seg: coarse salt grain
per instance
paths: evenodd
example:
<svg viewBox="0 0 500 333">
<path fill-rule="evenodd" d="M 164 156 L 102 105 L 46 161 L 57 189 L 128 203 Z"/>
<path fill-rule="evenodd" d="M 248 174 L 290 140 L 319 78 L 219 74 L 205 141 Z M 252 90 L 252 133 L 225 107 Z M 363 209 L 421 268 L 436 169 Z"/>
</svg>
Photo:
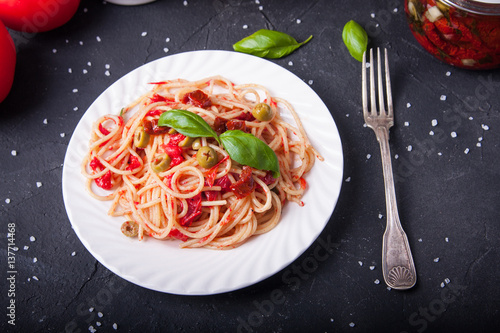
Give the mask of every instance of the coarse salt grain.
<svg viewBox="0 0 500 333">
<path fill-rule="evenodd" d="M 374 270 L 375 268 L 375 266 L 371 265 L 373 266 L 369 266 L 370 271 L 371 270 Z"/>
<path fill-rule="evenodd" d="M 168 43 L 168 41 L 169 43 L 171 39 L 168 37 L 164 40 Z"/>
<path fill-rule="evenodd" d="M 383 214 L 379 213 L 378 216 L 379 219 L 382 219 L 383 218 Z"/>
<path fill-rule="evenodd" d="M 72 73 L 72 68 L 68 68 L 68 73 Z"/>
<path fill-rule="evenodd" d="M 412 151 L 413 148 L 412 145 L 408 145 L 407 149 L 408 151 Z"/>
<path fill-rule="evenodd" d="M 93 312 L 94 311 L 94 307 L 90 307 L 89 310 L 89 312 Z"/>
<path fill-rule="evenodd" d="M 453 132 L 450 133 L 450 135 L 452 138 L 456 138 L 457 137 L 457 133 L 453 131 Z"/>
<path fill-rule="evenodd" d="M 291 61 L 289 61 L 288 64 L 289 66 L 293 66 L 293 62 Z"/>
<path fill-rule="evenodd" d="M 350 182 L 351 181 L 351 177 L 347 177 L 345 180 L 345 182 Z"/>
<path fill-rule="evenodd" d="M 188 1 L 184 0 L 186 1 L 183 1 L 183 5 L 186 6 L 188 6 Z"/>
<path fill-rule="evenodd" d="M 96 36 L 96 38 L 97 42 L 101 42 L 101 38 L 98 36 Z"/>
<path fill-rule="evenodd" d="M 309 80 L 308 83 L 310 85 L 314 84 L 313 83 L 313 80 Z"/>
<path fill-rule="evenodd" d="M 52 51 L 54 54 L 57 53 L 57 49 L 53 49 Z"/>
<path fill-rule="evenodd" d="M 91 324 L 91 327 L 90 325 L 88 329 L 91 333 L 95 333 L 97 331 Z"/>
<path fill-rule="evenodd" d="M 445 237 L 445 242 L 449 242 L 449 238 L 447 237 Z"/>
<path fill-rule="evenodd" d="M 33 236 L 30 236 L 29 240 L 32 242 L 35 242 L 36 240 L 37 239 Z"/>
<path fill-rule="evenodd" d="M 477 143 L 476 144 L 477 147 L 481 147 L 483 145 L 479 142 Z"/>
<path fill-rule="evenodd" d="M 97 321 L 96 324 L 96 326 L 100 327 L 101 326 L 101 322 Z"/>
<path fill-rule="evenodd" d="M 489 130 L 489 126 L 484 124 L 482 124 L 481 127 L 485 130 Z"/>
<path fill-rule="evenodd" d="M 406 106 L 408 108 L 412 107 L 411 106 L 411 103 L 407 103 Z"/>
<path fill-rule="evenodd" d="M 75 256 L 76 254 L 76 252 L 74 250 L 71 254 L 71 256 Z"/>
<path fill-rule="evenodd" d="M 88 72 L 88 70 L 86 69 L 84 69 L 82 70 L 83 74 L 87 74 Z"/>
<path fill-rule="evenodd" d="M 73 93 L 77 93 L 78 92 L 78 88 L 77 90 L 76 88 L 72 90 Z"/>
<path fill-rule="evenodd" d="M 12 201 L 11 200 L 10 198 L 6 198 L 5 201 L 6 204 L 8 204 Z"/>
<path fill-rule="evenodd" d="M 42 185 L 42 183 L 40 182 L 36 182 L 36 185 L 39 189 Z"/>
<path fill-rule="evenodd" d="M 445 75 L 447 76 L 451 76 L 451 72 L 449 71 L 447 71 Z"/>
<path fill-rule="evenodd" d="M 111 71 L 107 70 L 103 73 L 107 76 L 110 76 L 110 72 Z"/>
<path fill-rule="evenodd" d="M 88 66 L 92 66 L 92 64 L 90 61 L 88 62 L 87 63 Z"/>
<path fill-rule="evenodd" d="M 16 150 L 12 150 L 11 153 L 12 156 L 17 156 L 17 151 Z"/>
<path fill-rule="evenodd" d="M 380 281 L 381 280 L 378 279 L 374 280 L 374 283 L 378 285 L 379 283 L 380 285 Z"/>
<path fill-rule="evenodd" d="M 141 35 L 143 37 L 147 36 L 147 32 L 142 32 Z"/>
<path fill-rule="evenodd" d="M 110 65 L 109 64 L 105 64 L 105 69 L 110 69 Z"/>
<path fill-rule="evenodd" d="M 30 247 L 26 245 L 22 248 L 25 250 L 28 250 L 29 248 Z"/>
<path fill-rule="evenodd" d="M 434 119 L 431 121 L 431 125 L 434 127 L 437 126 L 438 122 L 436 119 Z"/>
<path fill-rule="evenodd" d="M 79 41 L 79 45 L 83 45 L 83 41 Z"/>
<path fill-rule="evenodd" d="M 98 312 L 97 314 L 99 318 L 102 318 L 103 317 L 103 313 L 102 312 Z"/>
<path fill-rule="evenodd" d="M 301 22 L 301 19 L 297 19 L 296 22 L 298 24 L 302 23 Z"/>
<path fill-rule="evenodd" d="M 79 108 L 78 107 L 74 107 L 73 110 L 74 111 L 78 111 Z"/>
<path fill-rule="evenodd" d="M 375 18 L 375 13 L 371 13 L 370 16 L 373 18 Z"/>
<path fill-rule="evenodd" d="M 449 278 L 445 278 L 444 282 L 447 284 L 449 284 L 451 282 Z"/>
<path fill-rule="evenodd" d="M 418 242 L 422 242 L 423 241 L 421 237 L 420 239 L 419 237 Z"/>
<path fill-rule="evenodd" d="M 113 323 L 112 328 L 113 326 L 113 329 L 117 330 L 118 326 L 116 323 Z"/>
<path fill-rule="evenodd" d="M 368 159 L 372 158 L 371 157 L 371 154 L 367 154 L 366 157 Z"/>
<path fill-rule="evenodd" d="M 356 324 L 352 322 L 350 323 L 349 324 L 350 327 L 354 327 L 355 325 Z"/>
<path fill-rule="evenodd" d="M 404 126 L 408 127 L 410 125 L 408 121 L 405 121 L 404 124 Z"/>
<path fill-rule="evenodd" d="M 258 8 L 261 12 L 263 10 L 263 6 L 259 6 Z"/>
<path fill-rule="evenodd" d="M 248 29 L 248 25 L 246 24 L 245 24 L 241 27 L 244 29 Z"/>
<path fill-rule="evenodd" d="M 441 101 L 445 101 L 447 97 L 445 96 L 447 95 L 441 95 L 440 98 Z"/>
<path fill-rule="evenodd" d="M 429 133 L 429 135 L 433 136 L 435 134 L 434 131 L 431 130 Z"/>
<path fill-rule="evenodd" d="M 445 283 L 443 282 L 442 281 L 440 285 L 442 289 L 443 288 L 445 287 Z"/>
<path fill-rule="evenodd" d="M 47 124 L 48 122 L 47 118 L 46 117 L 43 121 L 43 124 Z"/>
<path fill-rule="evenodd" d="M 165 47 L 163 50 L 166 54 L 167 53 L 169 52 L 169 49 Z"/>
<path fill-rule="evenodd" d="M 65 133 L 60 133 L 61 138 L 64 138 L 65 137 Z"/>
<path fill-rule="evenodd" d="M 36 257 L 33 258 L 33 263 L 36 263 L 38 261 Z"/>
<path fill-rule="evenodd" d="M 438 263 L 440 259 L 439 258 L 439 257 L 435 258 L 432 260 L 437 263 L 437 261 Z"/>
<path fill-rule="evenodd" d="M 33 276 L 32 278 L 37 281 L 39 281 L 39 278 L 37 276 Z"/>
<path fill-rule="evenodd" d="M 363 266 L 363 262 L 362 261 L 358 261 L 358 264 L 361 266 Z"/>
<path fill-rule="evenodd" d="M 469 148 L 466 148 L 464 151 L 465 154 L 468 154 L 470 150 Z"/>
</svg>

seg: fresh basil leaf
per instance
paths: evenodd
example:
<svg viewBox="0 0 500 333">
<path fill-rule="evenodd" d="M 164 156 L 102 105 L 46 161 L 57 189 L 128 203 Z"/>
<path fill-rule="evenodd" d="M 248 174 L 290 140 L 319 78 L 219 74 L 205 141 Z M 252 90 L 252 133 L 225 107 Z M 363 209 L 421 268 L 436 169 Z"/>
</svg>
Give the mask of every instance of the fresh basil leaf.
<svg viewBox="0 0 500 333">
<path fill-rule="evenodd" d="M 217 134 L 203 118 L 196 114 L 187 110 L 183 110 L 173 109 L 174 110 L 167 111 L 161 114 L 158 123 L 159 126 L 166 126 L 174 128 L 175 130 L 184 135 L 190 137 L 212 137 L 218 140 Z"/>
<path fill-rule="evenodd" d="M 240 164 L 249 166 L 261 170 L 268 170 L 272 171 L 274 179 L 279 177 L 279 163 L 276 155 L 272 149 L 265 143 L 253 135 L 239 130 L 229 130 L 220 135 L 220 139 L 224 147 L 232 159 Z"/>
<path fill-rule="evenodd" d="M 355 21 L 351 20 L 344 25 L 342 36 L 343 40 L 352 57 L 361 62 L 362 62 L 363 53 L 366 51 L 368 43 L 368 36 L 365 30 Z"/>
<path fill-rule="evenodd" d="M 298 43 L 294 38 L 287 34 L 282 32 L 264 29 L 262 29 L 249 36 L 241 40 L 233 45 L 233 49 L 239 52 L 251 54 L 259 57 L 275 59 L 283 57 L 291 53 L 312 39 L 312 35 L 306 40 L 304 42 Z"/>
</svg>

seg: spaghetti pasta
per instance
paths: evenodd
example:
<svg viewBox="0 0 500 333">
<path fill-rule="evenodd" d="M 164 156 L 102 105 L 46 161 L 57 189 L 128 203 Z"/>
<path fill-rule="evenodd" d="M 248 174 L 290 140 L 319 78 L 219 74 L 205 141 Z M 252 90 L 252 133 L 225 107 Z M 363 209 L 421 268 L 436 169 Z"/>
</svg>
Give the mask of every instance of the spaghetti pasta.
<svg viewBox="0 0 500 333">
<path fill-rule="evenodd" d="M 137 237 L 142 240 L 146 236 L 161 239 L 180 239 L 182 247 L 205 247 L 215 249 L 230 249 L 242 244 L 252 236 L 268 232 L 278 224 L 283 206 L 288 200 L 303 206 L 302 197 L 306 188 L 304 176 L 313 166 L 316 158 L 323 160 L 322 156 L 312 147 L 293 107 L 285 100 L 272 96 L 265 87 L 254 84 L 236 85 L 224 77 L 216 76 L 196 81 L 189 81 L 181 79 L 153 83 L 153 89 L 123 109 L 119 115 L 106 115 L 98 119 L 92 127 L 89 150 L 82 163 L 82 174 L 87 178 L 87 190 L 96 200 L 111 200 L 109 216 L 121 216 L 131 223 L 136 223 L 138 228 Z M 179 128 L 158 125 L 158 121 L 163 112 L 188 111 L 198 116 L 218 134 L 228 131 L 239 131 L 251 134 L 266 144 L 275 154 L 279 168 L 279 176 L 269 170 L 262 170 L 237 162 L 217 137 L 203 136 L 186 137 Z M 272 112 L 271 120 L 258 121 L 251 112 L 259 103 L 266 103 Z M 287 110 L 294 120 L 294 125 L 283 120 L 280 110 Z M 203 158 L 216 159 L 209 165 L 204 165 Z M 204 149 L 212 155 L 200 152 Z"/>
</svg>

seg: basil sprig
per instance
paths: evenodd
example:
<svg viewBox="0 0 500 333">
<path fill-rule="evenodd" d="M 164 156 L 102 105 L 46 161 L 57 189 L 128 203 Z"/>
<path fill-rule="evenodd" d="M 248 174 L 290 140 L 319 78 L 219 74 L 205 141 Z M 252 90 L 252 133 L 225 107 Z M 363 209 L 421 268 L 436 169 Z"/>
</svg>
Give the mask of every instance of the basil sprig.
<svg viewBox="0 0 500 333">
<path fill-rule="evenodd" d="M 312 35 L 306 40 L 300 43 L 297 42 L 294 38 L 287 34 L 282 32 L 264 29 L 262 29 L 249 36 L 241 40 L 233 45 L 233 49 L 239 52 L 251 54 L 260 57 L 274 59 L 280 58 L 290 54 L 298 48 L 311 40 L 313 36 Z"/>
<path fill-rule="evenodd" d="M 158 123 L 159 126 L 166 126 L 171 127 L 182 134 L 191 137 L 209 137 L 214 138 L 224 146 L 231 159 L 243 165 L 246 165 L 261 170 L 271 170 L 274 178 L 278 178 L 280 174 L 279 171 L 279 163 L 276 155 L 272 149 L 265 143 L 250 133 L 246 133 L 240 130 L 230 130 L 223 133 L 219 136 L 217 134 L 203 118 L 196 114 L 186 110 L 179 110 L 175 109 L 161 113 Z"/>
<path fill-rule="evenodd" d="M 344 43 L 349 51 L 352 57 L 361 62 L 362 62 L 363 53 L 366 51 L 368 42 L 368 36 L 365 30 L 355 21 L 351 20 L 345 24 L 343 29 L 342 36 Z"/>
<path fill-rule="evenodd" d="M 270 170 L 273 174 L 273 178 L 279 178 L 279 165 L 277 157 L 273 150 L 266 144 L 264 142 L 253 135 L 239 130 L 230 130 L 221 134 L 220 138 L 226 150 L 232 159 L 240 164 L 249 166 L 261 170 Z"/>
<path fill-rule="evenodd" d="M 217 134 L 203 118 L 191 111 L 174 109 L 161 114 L 158 122 L 158 126 L 166 126 L 174 128 L 178 132 L 186 136 L 195 138 L 196 137 L 210 137 L 214 138 L 220 143 Z"/>
</svg>

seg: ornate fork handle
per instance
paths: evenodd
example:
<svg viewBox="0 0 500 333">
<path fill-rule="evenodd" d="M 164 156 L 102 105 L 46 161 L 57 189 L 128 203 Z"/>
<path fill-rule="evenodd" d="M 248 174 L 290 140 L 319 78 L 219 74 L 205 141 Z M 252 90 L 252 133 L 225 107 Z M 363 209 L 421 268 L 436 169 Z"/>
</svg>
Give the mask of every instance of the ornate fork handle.
<svg viewBox="0 0 500 333">
<path fill-rule="evenodd" d="M 384 280 L 389 287 L 396 289 L 408 289 L 414 286 L 416 282 L 416 271 L 413 260 L 407 237 L 401 225 L 397 208 L 391 157 L 389 145 L 389 132 L 387 126 L 380 126 L 375 129 L 375 133 L 380 146 L 383 169 L 385 190 L 387 222 L 386 229 L 383 237 L 382 256 L 382 264 Z"/>
</svg>

